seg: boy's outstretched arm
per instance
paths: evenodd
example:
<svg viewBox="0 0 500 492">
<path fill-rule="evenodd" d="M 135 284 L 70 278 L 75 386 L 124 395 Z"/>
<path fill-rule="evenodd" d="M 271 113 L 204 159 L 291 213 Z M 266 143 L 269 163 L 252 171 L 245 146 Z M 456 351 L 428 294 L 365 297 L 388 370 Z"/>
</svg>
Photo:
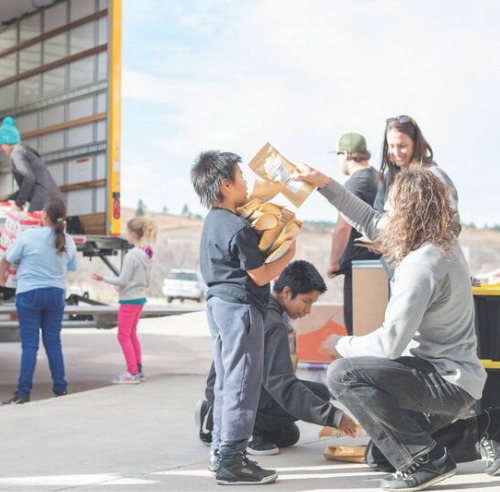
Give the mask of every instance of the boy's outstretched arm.
<svg viewBox="0 0 500 492">
<path fill-rule="evenodd" d="M 269 283 L 273 279 L 281 274 L 281 273 L 294 256 L 296 248 L 295 241 L 293 240 L 287 253 L 277 260 L 273 262 L 265 264 L 258 268 L 253 270 L 247 270 L 248 274 L 254 283 L 259 286 L 263 286 Z"/>
</svg>

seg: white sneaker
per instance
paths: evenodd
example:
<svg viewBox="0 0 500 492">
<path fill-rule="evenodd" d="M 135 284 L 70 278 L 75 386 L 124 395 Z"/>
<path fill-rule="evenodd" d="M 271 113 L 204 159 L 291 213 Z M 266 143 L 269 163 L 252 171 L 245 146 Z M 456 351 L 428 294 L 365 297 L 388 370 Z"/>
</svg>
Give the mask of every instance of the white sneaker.
<svg viewBox="0 0 500 492">
<path fill-rule="evenodd" d="M 139 375 L 133 375 L 128 372 L 126 372 L 119 375 L 111 381 L 112 383 L 117 384 L 140 384 L 141 380 Z"/>
</svg>

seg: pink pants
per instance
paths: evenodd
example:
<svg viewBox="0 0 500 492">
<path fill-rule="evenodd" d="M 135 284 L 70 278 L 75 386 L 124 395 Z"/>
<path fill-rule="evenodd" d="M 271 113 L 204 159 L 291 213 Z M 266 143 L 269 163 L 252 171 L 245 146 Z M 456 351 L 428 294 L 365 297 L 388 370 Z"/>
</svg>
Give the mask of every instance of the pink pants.
<svg viewBox="0 0 500 492">
<path fill-rule="evenodd" d="M 144 304 L 121 304 L 118 313 L 118 340 L 122 348 L 126 360 L 128 372 L 132 374 L 138 374 L 138 370 L 137 363 L 142 364 L 141 347 L 137 335 L 137 327 L 140 317 L 141 312 L 143 308 Z"/>
</svg>

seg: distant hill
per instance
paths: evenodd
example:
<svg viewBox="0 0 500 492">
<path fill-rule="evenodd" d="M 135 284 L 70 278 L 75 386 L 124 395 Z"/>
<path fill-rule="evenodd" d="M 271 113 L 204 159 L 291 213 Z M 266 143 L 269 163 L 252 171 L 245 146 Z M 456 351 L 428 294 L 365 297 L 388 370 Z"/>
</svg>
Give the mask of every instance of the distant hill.
<svg viewBox="0 0 500 492">
<path fill-rule="evenodd" d="M 164 279 L 170 268 L 199 268 L 199 243 L 203 223 L 202 219 L 147 211 L 146 216 L 154 219 L 159 227 L 159 239 L 155 248 L 154 263 L 150 293 L 151 297 L 162 297 L 161 291 Z M 333 224 L 308 222 L 297 241 L 297 259 L 304 259 L 314 263 L 327 282 L 328 290 L 322 297 L 323 301 L 341 302 L 343 281 L 342 277 L 331 280 L 326 278 L 326 272 L 328 265 Z M 486 272 L 500 267 L 500 231 L 479 229 L 465 229 L 461 233 L 460 242 L 465 252 L 471 273 Z M 89 277 L 90 272 L 106 272 L 106 266 L 97 258 L 91 262 L 82 258 L 79 265 L 79 271 L 70 276 L 70 283 L 89 285 L 92 297 L 97 297 L 106 302 L 113 302 L 118 297 L 112 287 L 92 281 Z M 122 229 L 125 233 L 126 222 L 134 216 L 135 210 L 124 208 L 122 212 Z M 115 259 L 117 266 L 119 261 Z"/>
</svg>

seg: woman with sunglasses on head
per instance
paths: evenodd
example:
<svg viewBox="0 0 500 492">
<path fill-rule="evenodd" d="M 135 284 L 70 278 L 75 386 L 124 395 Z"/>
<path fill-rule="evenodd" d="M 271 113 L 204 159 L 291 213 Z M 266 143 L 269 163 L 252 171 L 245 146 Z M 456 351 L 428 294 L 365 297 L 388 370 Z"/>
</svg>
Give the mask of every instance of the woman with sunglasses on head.
<svg viewBox="0 0 500 492">
<path fill-rule="evenodd" d="M 448 188 L 450 205 L 454 213 L 454 219 L 459 227 L 457 232 L 460 232 L 460 219 L 458 209 L 458 197 L 456 188 L 449 177 L 433 160 L 433 152 L 431 147 L 424 137 L 419 127 L 414 119 L 406 115 L 386 119 L 382 159 L 380 170 L 380 182 L 374 205 L 374 209 L 380 212 L 384 212 L 384 206 L 391 186 L 399 171 L 406 169 L 412 164 L 428 167 Z"/>
</svg>

